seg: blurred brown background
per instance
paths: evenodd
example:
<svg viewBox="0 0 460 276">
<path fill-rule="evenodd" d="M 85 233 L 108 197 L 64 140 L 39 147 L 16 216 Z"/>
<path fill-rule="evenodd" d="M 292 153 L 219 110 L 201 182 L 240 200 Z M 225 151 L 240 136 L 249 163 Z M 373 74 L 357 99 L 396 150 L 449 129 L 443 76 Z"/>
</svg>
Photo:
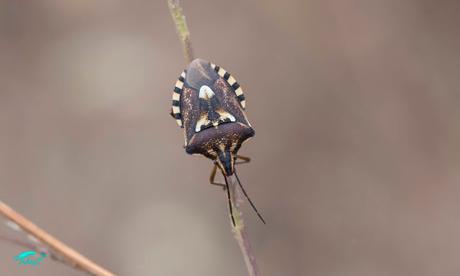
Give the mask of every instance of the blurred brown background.
<svg viewBox="0 0 460 276">
<path fill-rule="evenodd" d="M 458 168 L 460 161 L 459 93 L 460 5 L 458 1 L 317 0 L 265 1 L 183 0 L 197 56 L 213 61 L 235 75 L 246 91 L 247 113 L 256 131 L 256 137 L 242 147 L 241 154 L 252 156 L 253 162 L 238 169 L 248 191 L 269 223 L 263 226 L 246 205 L 246 221 L 263 276 L 460 275 L 460 174 Z M 0 8 L 0 198 L 79 251 L 120 275 L 246 275 L 244 263 L 230 231 L 225 194 L 219 189 L 207 184 L 211 161 L 184 154 L 182 132 L 168 114 L 173 83 L 185 66 L 179 42 L 165 1 L 133 0 L 68 1 L 52 0 L 33 1 L 1 0 Z M 83 275 L 79 272 L 47 259 L 38 267 L 20 267 L 11 260 L 22 248 L 2 242 L 0 246 L 0 275 Z M 0 234 L 11 235 L 9 228 L 0 225 Z"/>
</svg>

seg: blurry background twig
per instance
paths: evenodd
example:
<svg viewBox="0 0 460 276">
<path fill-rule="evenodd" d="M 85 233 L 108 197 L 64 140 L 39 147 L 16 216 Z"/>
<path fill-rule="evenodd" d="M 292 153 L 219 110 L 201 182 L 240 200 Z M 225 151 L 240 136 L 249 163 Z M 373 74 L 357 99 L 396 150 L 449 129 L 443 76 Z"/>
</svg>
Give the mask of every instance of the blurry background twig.
<svg viewBox="0 0 460 276">
<path fill-rule="evenodd" d="M 94 275 L 101 276 L 113 276 L 114 274 L 96 264 L 49 234 L 40 228 L 23 216 L 4 203 L 0 201 L 0 214 L 20 227 L 20 229 L 24 231 L 36 239 L 50 249 L 45 251 L 54 259 L 60 261 L 73 267 Z M 38 250 L 40 246 L 35 246 L 13 239 L 3 237 L 1 239 L 32 249 Z M 38 251 L 42 252 L 45 250 L 40 250 Z"/>
<path fill-rule="evenodd" d="M 231 201 L 235 222 L 235 226 L 231 221 L 232 228 L 247 267 L 248 272 L 250 276 L 258 276 L 259 274 L 255 256 L 252 251 L 249 238 L 245 230 L 242 211 L 240 210 L 239 205 L 241 201 L 240 196 L 237 190 L 237 183 L 234 176 L 228 177 L 232 200 Z M 168 3 L 171 14 L 176 26 L 177 32 L 183 46 L 184 56 L 187 63 L 190 63 L 193 59 L 193 52 L 191 44 L 190 35 L 183 11 L 178 0 L 168 0 Z"/>
<path fill-rule="evenodd" d="M 184 14 L 183 13 L 179 0 L 168 0 L 168 4 L 170 12 L 176 26 L 177 32 L 182 44 L 183 48 L 184 56 L 187 63 L 189 63 L 194 59 L 193 52 L 191 42 L 190 35 Z"/>
</svg>

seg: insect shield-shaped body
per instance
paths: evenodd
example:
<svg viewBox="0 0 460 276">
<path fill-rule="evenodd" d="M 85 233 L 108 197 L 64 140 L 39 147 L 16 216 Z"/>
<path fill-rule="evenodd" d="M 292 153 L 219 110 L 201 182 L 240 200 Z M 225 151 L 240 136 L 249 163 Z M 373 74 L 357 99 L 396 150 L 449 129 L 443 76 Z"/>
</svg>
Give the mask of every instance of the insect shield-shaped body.
<svg viewBox="0 0 460 276">
<path fill-rule="evenodd" d="M 174 89 L 171 115 L 175 118 L 178 125 L 184 129 L 186 152 L 190 154 L 199 154 L 211 159 L 220 169 L 225 177 L 234 174 L 236 156 L 243 142 L 256 134 L 245 114 L 245 98 L 241 87 L 231 75 L 222 68 L 202 59 L 196 59 L 191 62 L 178 79 Z"/>
</svg>

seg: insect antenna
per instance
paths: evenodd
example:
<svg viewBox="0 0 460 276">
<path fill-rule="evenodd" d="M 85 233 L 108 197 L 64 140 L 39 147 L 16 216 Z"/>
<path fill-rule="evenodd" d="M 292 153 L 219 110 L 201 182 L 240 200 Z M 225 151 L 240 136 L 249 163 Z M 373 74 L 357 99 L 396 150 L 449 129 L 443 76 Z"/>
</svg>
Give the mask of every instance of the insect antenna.
<svg viewBox="0 0 460 276">
<path fill-rule="evenodd" d="M 258 216 L 263 223 L 266 224 L 266 223 L 262 216 L 258 211 L 253 202 L 252 202 L 250 198 L 243 187 L 237 174 L 235 170 L 235 175 L 237 180 L 240 187 L 243 192 L 243 193 L 249 202 L 251 206 Z M 228 190 L 228 185 L 227 188 Z"/>
<path fill-rule="evenodd" d="M 236 226 L 234 218 L 232 204 L 231 199 L 229 186 L 228 181 L 226 176 L 224 174 L 224 179 L 226 184 L 226 188 L 228 200 L 229 209 L 233 226 L 235 227 Z"/>
</svg>

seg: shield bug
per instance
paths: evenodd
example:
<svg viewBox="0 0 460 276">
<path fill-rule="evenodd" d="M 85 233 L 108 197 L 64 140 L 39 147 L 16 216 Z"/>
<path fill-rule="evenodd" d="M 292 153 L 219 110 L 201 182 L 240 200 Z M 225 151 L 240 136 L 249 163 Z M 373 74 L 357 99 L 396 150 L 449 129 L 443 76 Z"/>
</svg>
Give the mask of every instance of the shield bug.
<svg viewBox="0 0 460 276">
<path fill-rule="evenodd" d="M 214 164 L 209 180 L 211 184 L 223 187 L 227 192 L 230 213 L 233 224 L 235 224 L 232 209 L 227 177 L 234 175 L 239 185 L 250 204 L 261 220 L 265 222 L 244 189 L 236 173 L 235 165 L 250 162 L 249 158 L 237 154 L 243 142 L 254 136 L 255 132 L 248 120 L 245 111 L 246 100 L 241 87 L 232 76 L 221 67 L 201 59 L 194 59 L 182 73 L 176 82 L 172 98 L 172 106 L 171 115 L 180 127 L 184 129 L 185 149 L 188 154 L 202 155 L 212 160 Z M 218 168 L 224 176 L 225 184 L 215 182 L 215 176 Z"/>
</svg>

